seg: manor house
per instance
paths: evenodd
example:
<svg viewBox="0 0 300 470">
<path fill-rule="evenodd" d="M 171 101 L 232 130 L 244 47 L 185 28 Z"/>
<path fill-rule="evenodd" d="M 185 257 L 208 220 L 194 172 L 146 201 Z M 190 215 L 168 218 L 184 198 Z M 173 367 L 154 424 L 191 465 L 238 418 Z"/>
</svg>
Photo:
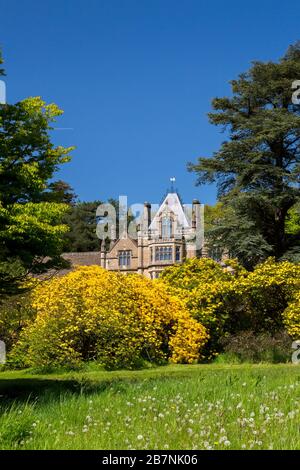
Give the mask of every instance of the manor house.
<svg viewBox="0 0 300 470">
<path fill-rule="evenodd" d="M 135 236 L 130 236 L 126 231 L 117 238 L 111 237 L 109 246 L 102 242 L 100 252 L 76 253 L 64 253 L 64 258 L 70 261 L 72 265 L 99 265 L 108 270 L 126 273 L 139 273 L 153 279 L 158 277 L 161 271 L 166 267 L 177 263 L 181 263 L 188 258 L 208 256 L 204 246 L 203 230 L 204 222 L 203 207 L 198 200 L 194 200 L 191 206 L 184 206 L 177 191 L 171 189 L 167 193 L 158 209 L 154 212 L 148 202 L 144 204 L 143 210 Z"/>
<path fill-rule="evenodd" d="M 109 249 L 102 248 L 100 254 L 100 265 L 109 270 L 127 273 L 136 272 L 153 279 L 158 277 L 161 271 L 167 266 L 182 262 L 184 259 L 204 256 L 203 247 L 203 211 L 199 202 L 194 199 L 191 212 L 184 207 L 177 192 L 171 189 L 166 195 L 158 210 L 153 215 L 150 203 L 145 203 L 143 212 L 137 232 L 137 237 L 131 237 L 127 233 L 121 234 L 119 238 L 111 241 Z"/>
</svg>

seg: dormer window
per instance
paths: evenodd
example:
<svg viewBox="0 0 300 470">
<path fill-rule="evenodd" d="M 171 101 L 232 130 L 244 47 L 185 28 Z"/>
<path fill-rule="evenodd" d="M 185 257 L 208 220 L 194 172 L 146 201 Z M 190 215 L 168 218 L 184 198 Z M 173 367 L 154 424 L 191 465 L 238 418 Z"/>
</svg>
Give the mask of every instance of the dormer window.
<svg viewBox="0 0 300 470">
<path fill-rule="evenodd" d="M 162 229 L 162 233 L 161 235 L 163 239 L 166 239 L 171 238 L 172 234 L 172 221 L 170 217 L 168 216 L 164 216 L 162 219 L 162 226 L 161 224 Z"/>
</svg>

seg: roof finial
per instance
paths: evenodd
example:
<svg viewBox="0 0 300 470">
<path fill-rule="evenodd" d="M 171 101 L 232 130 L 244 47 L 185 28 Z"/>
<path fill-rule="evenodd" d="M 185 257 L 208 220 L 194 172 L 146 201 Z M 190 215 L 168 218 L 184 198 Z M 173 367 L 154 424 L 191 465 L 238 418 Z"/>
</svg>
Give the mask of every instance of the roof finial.
<svg viewBox="0 0 300 470">
<path fill-rule="evenodd" d="M 174 177 L 170 177 L 171 187 L 171 193 L 172 193 L 176 192 L 174 190 L 174 184 L 176 180 L 176 178 Z"/>
</svg>

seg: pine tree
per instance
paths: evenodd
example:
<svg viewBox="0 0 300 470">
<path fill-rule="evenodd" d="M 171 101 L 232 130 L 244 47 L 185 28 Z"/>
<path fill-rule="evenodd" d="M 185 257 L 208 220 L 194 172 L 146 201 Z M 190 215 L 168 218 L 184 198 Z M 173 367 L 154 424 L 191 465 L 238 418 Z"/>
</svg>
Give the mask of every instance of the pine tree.
<svg viewBox="0 0 300 470">
<path fill-rule="evenodd" d="M 215 98 L 212 103 L 214 111 L 209 114 L 210 123 L 222 127 L 228 132 L 228 138 L 211 158 L 200 158 L 196 164 L 189 163 L 189 170 L 197 173 L 197 185 L 217 182 L 219 199 L 228 207 L 232 208 L 231 215 L 215 227 L 214 238 L 216 242 L 225 246 L 249 268 L 270 255 L 280 258 L 288 251 L 295 248 L 296 241 L 286 230 L 286 222 L 288 211 L 300 200 L 300 106 L 292 101 L 293 83 L 300 78 L 300 41 L 289 48 L 284 57 L 277 62 L 253 62 L 250 70 L 231 82 L 232 97 Z"/>
</svg>

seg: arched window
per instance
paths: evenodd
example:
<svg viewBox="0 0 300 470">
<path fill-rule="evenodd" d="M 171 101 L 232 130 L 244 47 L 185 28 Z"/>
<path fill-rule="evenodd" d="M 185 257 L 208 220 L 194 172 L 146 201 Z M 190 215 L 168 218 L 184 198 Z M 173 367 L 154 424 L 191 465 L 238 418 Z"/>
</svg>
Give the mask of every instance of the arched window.
<svg viewBox="0 0 300 470">
<path fill-rule="evenodd" d="M 167 238 L 171 238 L 172 234 L 172 221 L 170 217 L 166 216 L 162 218 L 162 237 L 163 239 Z"/>
</svg>

